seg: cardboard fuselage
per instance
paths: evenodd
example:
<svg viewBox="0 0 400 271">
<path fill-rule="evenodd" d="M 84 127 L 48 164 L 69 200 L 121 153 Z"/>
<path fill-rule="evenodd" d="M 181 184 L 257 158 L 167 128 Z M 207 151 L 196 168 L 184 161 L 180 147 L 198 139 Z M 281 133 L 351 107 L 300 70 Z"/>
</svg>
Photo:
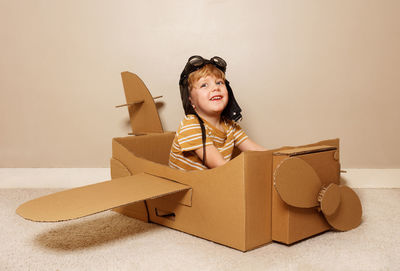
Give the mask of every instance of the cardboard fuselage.
<svg viewBox="0 0 400 271">
<path fill-rule="evenodd" d="M 244 251 L 249 250 L 268 243 L 274 240 L 289 244 L 330 229 L 330 227 L 316 208 L 306 209 L 291 207 L 282 202 L 273 187 L 273 175 L 274 169 L 279 161 L 286 156 L 297 155 L 295 151 L 298 147 L 286 147 L 275 150 L 257 152 L 251 151 L 241 153 L 228 163 L 223 166 L 209 170 L 185 172 L 167 167 L 171 143 L 174 137 L 174 133 L 161 133 L 119 138 L 113 138 L 113 152 L 111 162 L 112 178 L 118 182 L 118 178 L 144 172 L 158 177 L 189 186 L 189 190 L 158 198 L 139 202 L 116 209 L 120 213 L 146 221 L 152 222 L 185 232 L 225 245 Z M 338 139 L 323 141 L 305 146 L 305 151 L 299 155 L 314 167 L 324 183 L 339 182 L 340 167 L 338 159 Z M 319 145 L 331 145 L 335 150 L 321 151 L 314 147 L 308 152 L 306 148 Z M 295 150 L 282 155 L 277 151 L 289 149 Z"/>
</svg>

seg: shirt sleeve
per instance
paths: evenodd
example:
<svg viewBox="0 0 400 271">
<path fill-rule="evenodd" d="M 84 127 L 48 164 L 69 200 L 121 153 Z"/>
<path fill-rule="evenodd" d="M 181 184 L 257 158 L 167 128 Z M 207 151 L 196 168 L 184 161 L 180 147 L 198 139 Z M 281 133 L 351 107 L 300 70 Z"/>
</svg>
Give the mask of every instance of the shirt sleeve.
<svg viewBox="0 0 400 271">
<path fill-rule="evenodd" d="M 200 125 L 198 119 L 194 116 L 186 116 L 184 120 L 182 121 L 177 133 L 177 141 L 182 151 L 190 151 L 198 149 L 203 147 L 202 134 Z M 206 140 L 205 145 L 209 145 L 213 144 L 212 140 L 206 136 Z M 207 136 L 207 131 L 206 134 Z"/>
<path fill-rule="evenodd" d="M 237 146 L 239 145 L 247 139 L 248 139 L 248 137 L 246 133 L 244 131 L 240 126 L 241 125 L 235 124 L 234 137 L 234 142 L 235 146 Z"/>
</svg>

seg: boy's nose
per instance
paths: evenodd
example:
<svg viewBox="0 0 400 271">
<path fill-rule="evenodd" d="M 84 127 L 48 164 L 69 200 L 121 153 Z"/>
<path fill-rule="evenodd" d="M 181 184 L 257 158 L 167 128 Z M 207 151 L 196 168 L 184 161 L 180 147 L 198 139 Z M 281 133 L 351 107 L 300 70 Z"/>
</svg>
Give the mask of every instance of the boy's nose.
<svg viewBox="0 0 400 271">
<path fill-rule="evenodd" d="M 212 88 L 212 92 L 217 91 L 219 91 L 220 90 L 219 85 L 215 84 L 214 84 Z"/>
</svg>

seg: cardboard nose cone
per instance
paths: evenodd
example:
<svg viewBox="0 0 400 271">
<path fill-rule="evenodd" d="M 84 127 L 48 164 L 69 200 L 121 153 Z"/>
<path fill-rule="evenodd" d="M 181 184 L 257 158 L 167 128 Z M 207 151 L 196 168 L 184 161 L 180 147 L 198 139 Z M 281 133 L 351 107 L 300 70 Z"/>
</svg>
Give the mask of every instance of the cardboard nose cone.
<svg viewBox="0 0 400 271">
<path fill-rule="evenodd" d="M 274 183 L 275 187 L 283 201 L 292 206 L 303 208 L 311 208 L 319 205 L 318 197 L 321 186 L 321 181 L 313 168 L 308 163 L 301 159 L 293 157 L 285 160 L 279 165 L 274 174 Z"/>
<path fill-rule="evenodd" d="M 334 229 L 341 231 L 346 231 L 355 228 L 360 225 L 361 221 L 362 211 L 362 207 L 359 198 L 355 192 L 350 188 L 346 186 L 340 186 L 340 192 L 341 200 L 339 206 L 334 214 L 329 216 L 325 215 L 328 222 Z"/>
</svg>

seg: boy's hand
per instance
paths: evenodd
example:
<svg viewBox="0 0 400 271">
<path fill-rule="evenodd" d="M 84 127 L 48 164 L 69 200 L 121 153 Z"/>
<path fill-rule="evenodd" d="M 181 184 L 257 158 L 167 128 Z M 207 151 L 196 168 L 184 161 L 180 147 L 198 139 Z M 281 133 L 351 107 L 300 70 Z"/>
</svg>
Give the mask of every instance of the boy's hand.
<svg viewBox="0 0 400 271">
<path fill-rule="evenodd" d="M 224 165 L 224 164 L 228 162 L 224 159 L 222 155 L 214 145 L 209 145 L 205 147 L 206 151 L 206 158 L 205 165 L 209 168 L 213 168 Z M 196 155 L 203 161 L 203 148 L 200 148 L 195 150 Z"/>
</svg>

